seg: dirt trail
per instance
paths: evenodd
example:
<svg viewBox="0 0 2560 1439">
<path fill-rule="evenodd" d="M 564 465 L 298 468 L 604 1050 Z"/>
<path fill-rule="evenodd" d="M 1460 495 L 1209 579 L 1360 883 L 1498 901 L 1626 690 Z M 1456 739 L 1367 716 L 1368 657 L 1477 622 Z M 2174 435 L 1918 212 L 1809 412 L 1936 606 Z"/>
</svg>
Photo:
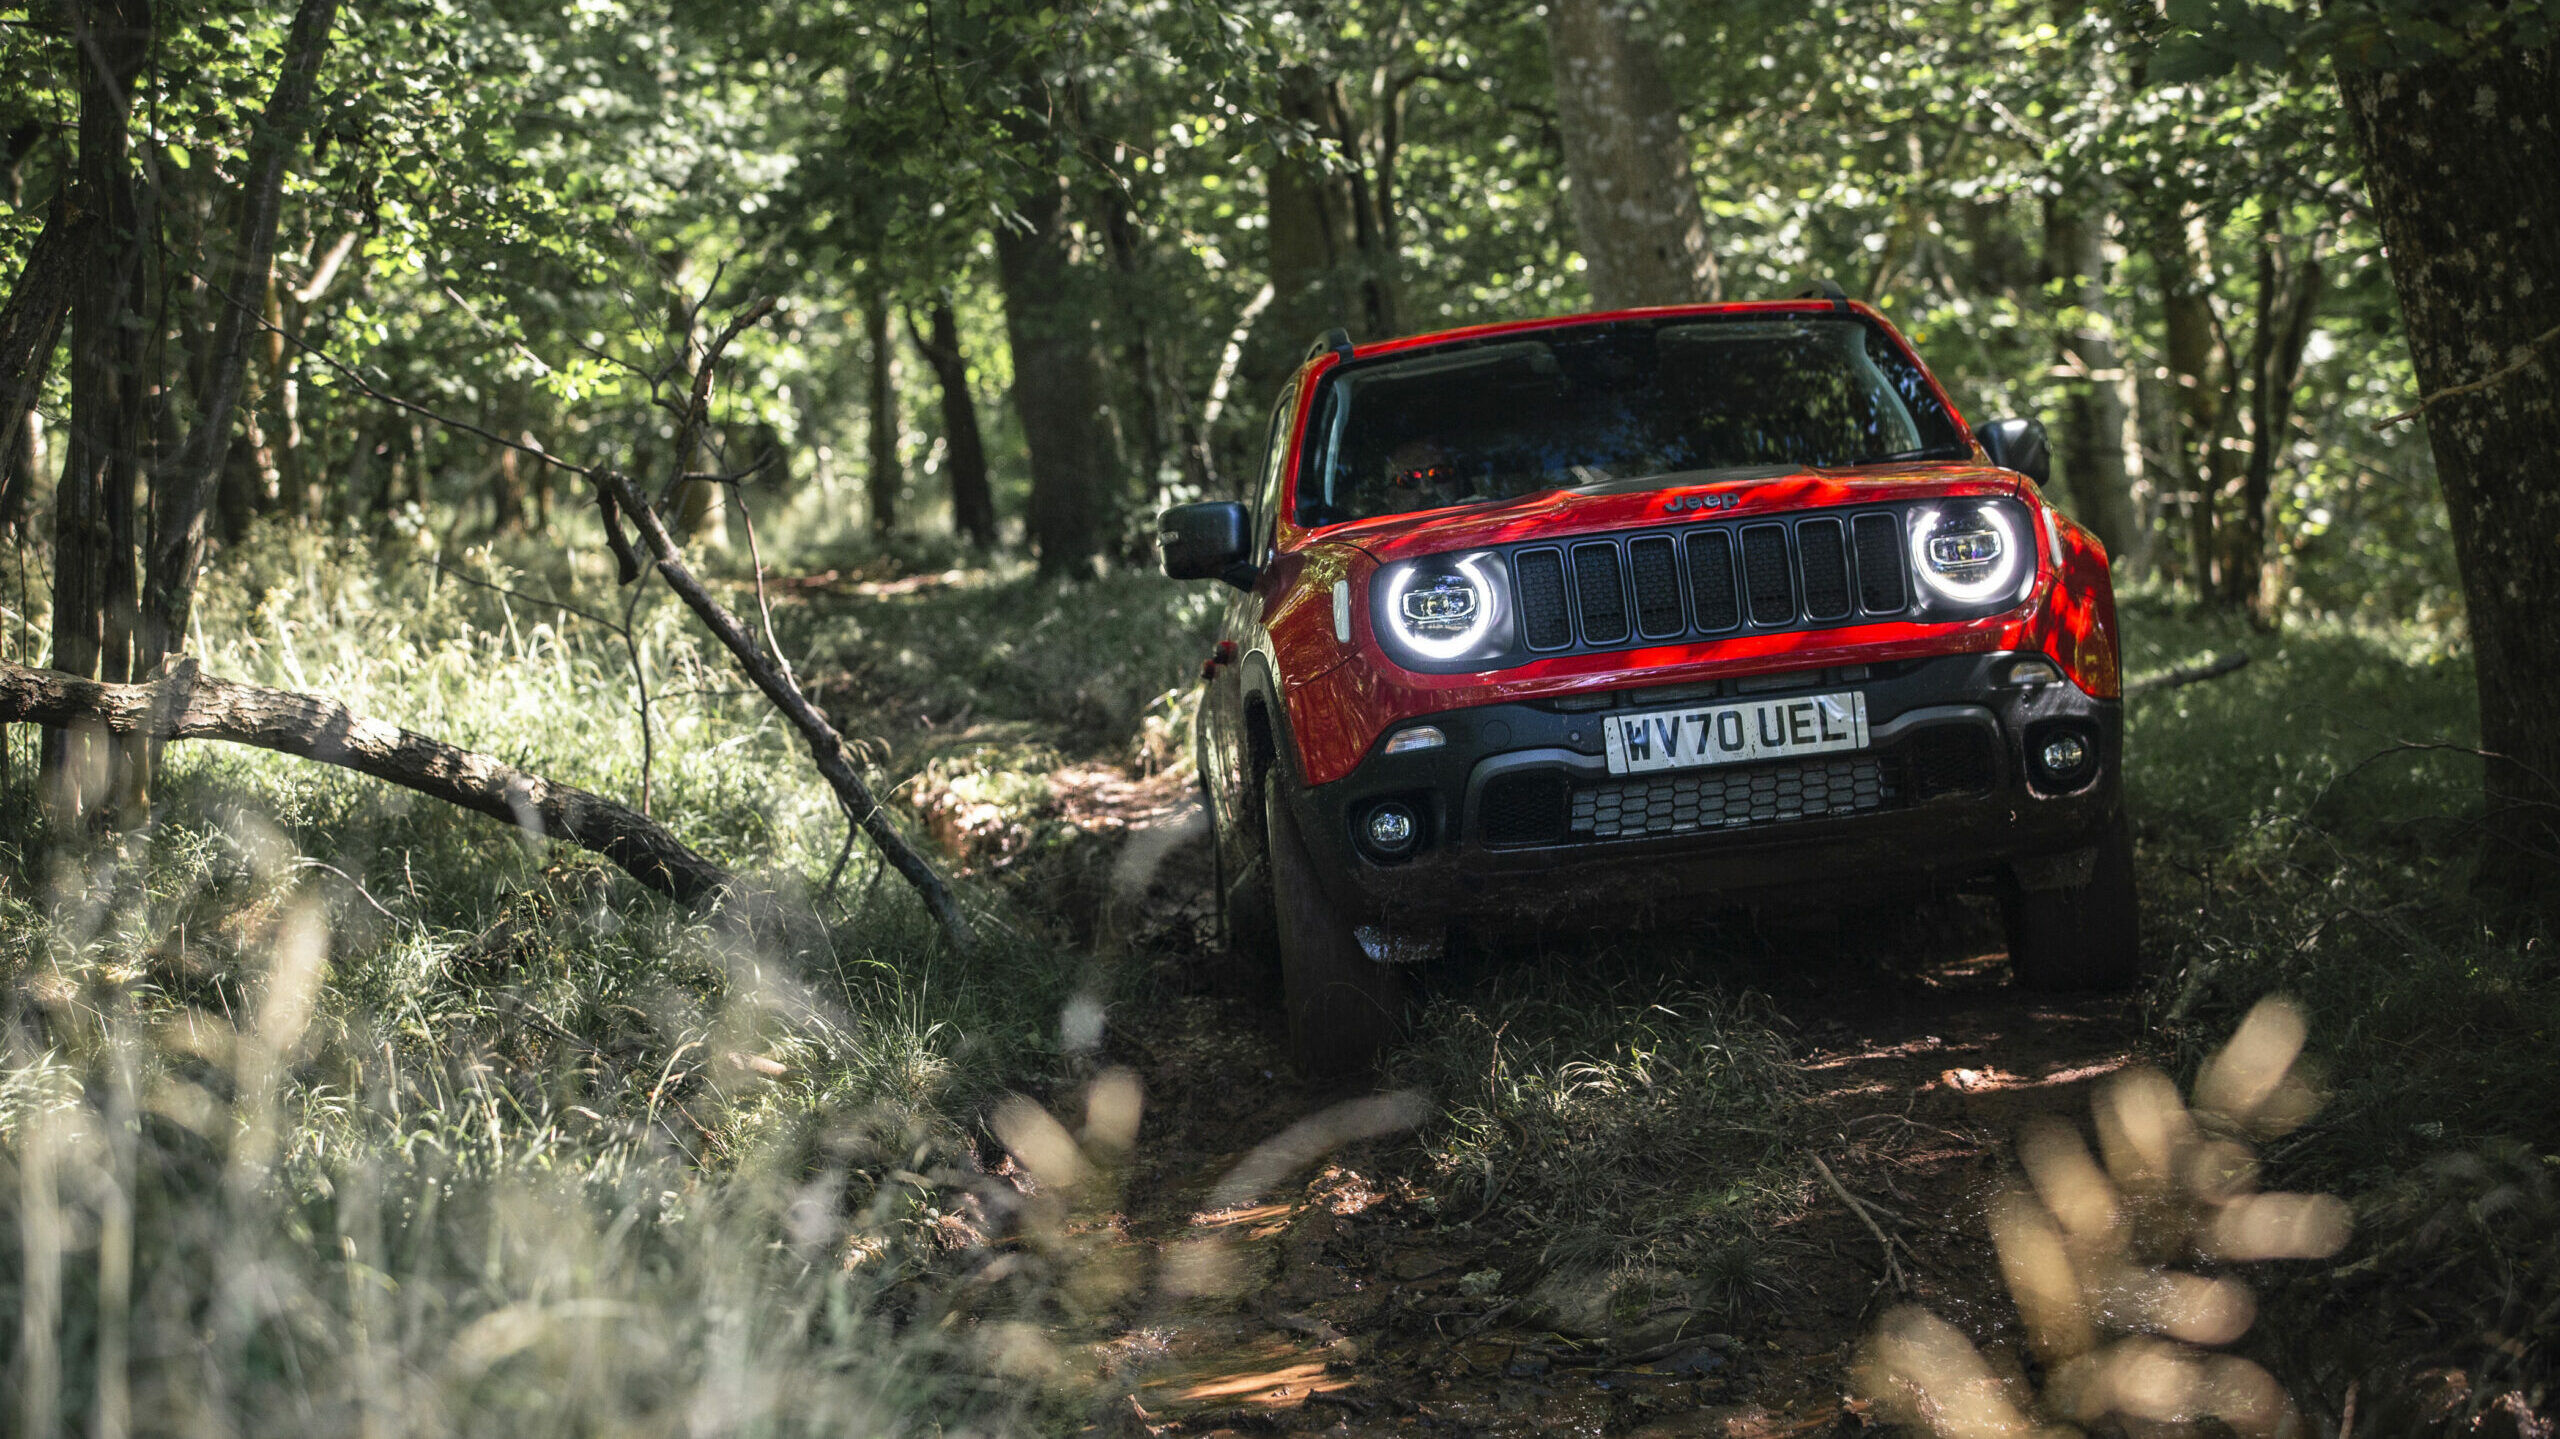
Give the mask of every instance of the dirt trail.
<svg viewBox="0 0 2560 1439">
<path fill-rule="evenodd" d="M 1152 1104 L 1116 1230 L 1162 1273 L 1214 1253 L 1203 1297 L 1158 1294 L 1102 1344 L 1118 1386 L 1088 1432 L 1190 1436 L 1222 1433 L 1806 1435 L 1861 1427 L 1860 1407 L 1846 1400 L 1850 1351 L 1877 1313 L 1908 1298 L 1969 1330 L 1996 1364 L 2016 1365 L 2017 1335 L 1981 1223 L 2019 1123 L 2036 1112 L 2085 1114 L 2089 1083 L 2128 1062 L 2137 1027 L 2128 1000 L 2031 998 L 2010 990 L 1997 946 L 1951 939 L 1920 958 L 1887 967 L 1838 954 L 1770 968 L 1753 979 L 1791 1026 L 1817 1105 L 1826 1177 L 1808 1161 L 1804 1204 L 1770 1235 L 1777 1290 L 1719 1327 L 1669 1313 L 1599 1342 L 1531 1327 L 1483 1275 L 1503 1236 L 1438 1220 L 1452 1210 L 1358 1148 L 1301 1170 L 1247 1204 L 1215 1208 L 1211 1189 L 1258 1145 L 1300 1120 L 1362 1092 L 1305 1085 L 1284 1065 L 1275 1016 L 1223 982 L 1209 934 L 1205 829 L 1172 785 L 1083 768 L 1061 789 L 1062 807 L 1078 825 L 1128 836 L 1104 932 L 1150 972 L 1155 1000 L 1115 1024 L 1116 1056 L 1141 1071 Z"/>
</svg>

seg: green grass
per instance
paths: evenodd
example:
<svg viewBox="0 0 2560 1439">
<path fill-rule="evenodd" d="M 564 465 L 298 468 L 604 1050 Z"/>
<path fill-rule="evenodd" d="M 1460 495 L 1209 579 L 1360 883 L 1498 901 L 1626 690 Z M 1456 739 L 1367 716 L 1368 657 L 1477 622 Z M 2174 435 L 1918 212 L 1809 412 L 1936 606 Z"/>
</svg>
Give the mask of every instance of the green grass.
<svg viewBox="0 0 2560 1439">
<path fill-rule="evenodd" d="M 922 1432 L 970 1418 L 1001 1429 L 1047 1400 L 975 1352 L 974 1327 L 919 1324 L 977 1163 L 982 1113 L 1005 1089 L 1066 1073 L 1057 1016 L 1091 976 L 999 893 L 970 889 L 984 943 L 952 955 L 904 886 L 861 857 L 832 901 L 816 895 L 844 831 L 799 745 L 662 596 L 635 616 L 656 698 L 652 808 L 686 840 L 803 903 L 756 927 L 662 903 L 605 863 L 333 768 L 236 747 L 191 742 L 168 749 L 152 830 L 114 842 L 47 835 L 27 785 L 32 736 L 19 736 L 0 826 L 0 967 L 13 1023 L 0 1101 L 0 1213 L 0 1307 L 27 1320 L 0 1333 L 27 1426 L 86 1429 L 107 1406 L 144 1432 Z M 621 613 L 605 576 L 538 553 L 453 560 L 517 597 L 309 538 L 275 538 L 233 555 L 205 598 L 211 672 L 305 690 L 629 802 L 639 796 L 639 721 L 621 640 L 569 608 Z"/>
<path fill-rule="evenodd" d="M 1432 1004 L 1393 1063 L 1391 1078 L 1432 1094 L 1441 1111 L 1422 1137 L 1422 1158 L 1444 1222 L 1458 1223 L 1520 1257 L 1506 1288 L 1527 1295 L 1552 1323 L 1597 1333 L 1626 1327 L 1661 1309 L 1735 1319 L 1778 1267 L 1758 1233 L 1762 1222 L 1792 1203 L 1809 1117 L 1789 1046 L 1756 1001 L 1680 975 L 1681 956 L 1638 951 L 1640 945 L 1575 957 L 1573 963 L 1514 967 Z"/>
<path fill-rule="evenodd" d="M 2560 1038 L 2560 989 L 2547 934 L 2481 907 L 2469 893 L 2480 779 L 2468 658 L 2424 630 L 2341 625 L 2293 626 L 2278 640 L 2146 602 L 2127 610 L 2128 671 L 2138 676 L 2214 651 L 2247 650 L 2252 665 L 2229 678 L 2133 700 L 2127 742 L 2150 946 L 2163 961 L 2147 1005 L 2156 1042 L 2189 1067 L 2263 994 L 2290 993 L 2304 1004 L 2330 1099 L 2316 1121 L 2269 1157 L 2281 1186 L 2342 1192 L 2358 1207 L 2361 1234 L 2340 1264 L 2290 1276 L 2258 1328 L 2285 1377 L 2334 1406 L 2353 1381 L 2379 1433 L 2460 1429 L 2507 1392 L 2534 1393 L 2560 1362 L 2560 1107 L 2549 1103 L 2551 1055 Z M 2431 1367 L 2467 1370 L 2468 1394 L 2437 1413 L 2418 1376 Z"/>
<path fill-rule="evenodd" d="M 964 889 L 987 944 L 955 957 L 902 886 L 861 856 L 833 898 L 818 896 L 843 830 L 801 747 L 660 594 L 634 612 L 652 694 L 651 808 L 689 842 L 799 903 L 758 929 L 661 903 L 605 863 L 325 766 L 203 742 L 169 749 L 154 830 L 117 845 L 47 836 L 27 784 L 32 737 L 15 736 L 0 832 L 0 969 L 12 1020 L 0 1083 L 0 1235 L 0 1361 L 41 1416 L 86 1429 L 103 1405 L 128 1405 L 135 1430 L 502 1432 L 927 1432 L 936 1424 L 998 1430 L 1067 1422 L 1012 1322 L 1074 1308 L 1037 1264 L 996 1285 L 951 1282 L 1006 1218 L 970 1196 L 997 1096 L 1069 1090 L 1091 1062 L 1061 1048 L 1060 1013 L 1077 994 L 1126 999 L 1038 904 L 1059 866 Z M 2274 1292 L 2261 1334 L 2300 1340 L 2273 1360 L 2308 1390 L 2408 1397 L 2422 1360 L 2474 1371 L 2474 1400 L 2551 1367 L 2560 1123 L 2541 1095 L 2560 1018 L 2546 938 L 2495 922 L 2466 892 L 2474 787 L 2467 661 L 2429 632 L 2336 623 L 2265 636 L 2140 595 L 2127 604 L 2127 669 L 2137 677 L 2242 648 L 2254 661 L 2232 677 L 2135 698 L 2129 726 L 2157 1045 L 2189 1065 L 2263 993 L 2300 996 L 2333 1091 L 2321 1118 L 2269 1157 L 2275 1182 L 2353 1196 L 2365 1231 L 2344 1261 Z M 1435 1003 L 1393 1065 L 1440 1104 L 1412 1150 L 1445 1223 L 1470 1225 L 1507 1273 L 1469 1282 L 1556 1322 L 1624 1330 L 1653 1314 L 1731 1315 L 1784 1276 L 1762 1222 L 1803 1198 L 1804 1092 L 1776 1023 L 1693 965 L 1626 946 L 1563 966 L 1509 967 Z M 891 795 L 982 805 L 1041 844 L 1045 773 L 1062 759 L 1135 747 L 1162 765 L 1219 596 L 1135 574 L 1068 588 L 1007 566 L 900 593 L 809 593 L 776 613 L 786 646 Z M 212 672 L 341 697 L 352 707 L 631 802 L 641 791 L 641 723 L 620 637 L 621 596 L 596 565 L 536 547 L 446 559 L 487 585 L 308 538 L 271 537 L 226 558 L 202 617 Z"/>
</svg>

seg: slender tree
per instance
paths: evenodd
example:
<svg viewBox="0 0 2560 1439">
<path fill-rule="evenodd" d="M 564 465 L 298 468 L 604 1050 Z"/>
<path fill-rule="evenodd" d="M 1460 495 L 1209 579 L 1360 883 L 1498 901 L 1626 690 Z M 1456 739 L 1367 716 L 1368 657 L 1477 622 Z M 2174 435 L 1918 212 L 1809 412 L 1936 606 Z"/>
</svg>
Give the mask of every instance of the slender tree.
<svg viewBox="0 0 2560 1439">
<path fill-rule="evenodd" d="M 903 480 L 898 451 L 899 423 L 896 398 L 895 357 L 888 296 L 875 271 L 874 281 L 864 294 L 863 307 L 867 355 L 866 383 L 867 471 L 866 481 L 870 531 L 876 536 L 885 538 L 896 529 L 896 509 Z"/>
<path fill-rule="evenodd" d="M 1081 574 L 1102 551 L 1120 486 L 1094 317 L 1077 292 L 1066 181 L 1061 177 L 1065 151 L 1035 112 L 1013 115 L 1010 124 L 1026 153 L 1050 155 L 1054 164 L 1033 167 L 1015 213 L 996 229 L 995 243 L 1015 378 L 1013 394 L 1029 454 L 1032 488 L 1028 529 L 1044 574 Z M 1026 107 L 1036 90 L 1026 85 Z"/>
<path fill-rule="evenodd" d="M 910 337 L 935 373 L 939 391 L 954 527 L 980 549 L 992 548 L 998 536 L 984 444 L 955 313 L 947 297 L 937 294 L 928 306 L 930 330 L 916 325 L 912 314 L 906 316 Z"/>
</svg>

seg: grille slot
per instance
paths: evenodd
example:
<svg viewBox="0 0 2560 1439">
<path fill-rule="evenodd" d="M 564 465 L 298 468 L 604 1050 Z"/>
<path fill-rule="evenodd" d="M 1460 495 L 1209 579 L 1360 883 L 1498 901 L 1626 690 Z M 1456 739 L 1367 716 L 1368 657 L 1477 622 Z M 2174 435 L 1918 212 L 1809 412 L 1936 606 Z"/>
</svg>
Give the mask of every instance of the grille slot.
<svg viewBox="0 0 2560 1439">
<path fill-rule="evenodd" d="M 1486 782 L 1479 796 L 1480 827 L 1483 843 L 1489 847 L 1515 847 L 1560 843 L 1566 838 L 1568 783 L 1564 775 L 1552 770 L 1497 775 Z"/>
<path fill-rule="evenodd" d="M 1626 589 L 1615 545 L 1604 542 L 1575 545 L 1572 552 L 1576 596 L 1580 609 L 1584 642 L 1601 646 L 1625 641 L 1630 633 L 1626 607 Z"/>
<path fill-rule="evenodd" d="M 1608 841 L 1737 828 L 1882 809 L 1900 800 L 1899 787 L 1887 765 L 1877 756 L 1867 755 L 1705 769 L 1655 778 L 1614 781 L 1577 788 L 1571 796 L 1570 834 L 1577 841 Z"/>
<path fill-rule="evenodd" d="M 1523 635 L 1531 649 L 1560 649 L 1572 643 L 1572 627 L 1566 599 L 1562 554 L 1553 548 L 1518 551 L 1512 562 L 1520 597 Z"/>
<path fill-rule="evenodd" d="M 1902 527 L 1896 517 L 1882 514 L 1858 515 L 1852 523 L 1860 604 L 1865 613 L 1879 615 L 1901 613 L 1907 606 L 1901 539 Z"/>
<path fill-rule="evenodd" d="M 1675 543 L 1669 535 L 1653 535 L 1630 540 L 1627 550 L 1639 632 L 1646 638 L 1665 638 L 1680 635 L 1685 627 L 1680 597 Z"/>
<path fill-rule="evenodd" d="M 1789 569 L 1785 528 L 1779 524 L 1749 526 L 1741 531 L 1744 576 L 1750 617 L 1755 624 L 1770 626 L 1785 624 L 1794 618 L 1793 584 Z"/>
<path fill-rule="evenodd" d="M 1905 763 L 1914 799 L 1987 793 L 1997 780 L 1991 737 L 1974 725 L 1939 725 L 1919 729 L 1905 742 Z"/>
<path fill-rule="evenodd" d="M 1849 616 L 1852 603 L 1843 528 L 1838 519 L 1824 518 L 1799 522 L 1796 537 L 1806 619 L 1813 621 L 1831 621 Z"/>
<path fill-rule="evenodd" d="M 1724 531 L 1694 531 L 1687 539 L 1692 604 L 1700 630 L 1712 632 L 1734 629 L 1741 623 L 1741 610 L 1736 594 L 1736 576 L 1730 536 Z"/>
</svg>

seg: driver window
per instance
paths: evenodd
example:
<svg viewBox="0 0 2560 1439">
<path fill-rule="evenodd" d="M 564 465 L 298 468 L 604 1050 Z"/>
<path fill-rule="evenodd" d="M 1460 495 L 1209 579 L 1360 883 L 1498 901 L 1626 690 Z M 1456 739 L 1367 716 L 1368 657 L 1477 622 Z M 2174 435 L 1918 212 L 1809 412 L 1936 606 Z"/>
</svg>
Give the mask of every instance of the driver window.
<svg viewBox="0 0 2560 1439">
<path fill-rule="evenodd" d="M 1296 394 L 1294 385 L 1285 390 L 1274 411 L 1267 433 L 1254 516 L 1257 566 L 1268 564 L 1274 548 L 1280 487 Z"/>
</svg>

